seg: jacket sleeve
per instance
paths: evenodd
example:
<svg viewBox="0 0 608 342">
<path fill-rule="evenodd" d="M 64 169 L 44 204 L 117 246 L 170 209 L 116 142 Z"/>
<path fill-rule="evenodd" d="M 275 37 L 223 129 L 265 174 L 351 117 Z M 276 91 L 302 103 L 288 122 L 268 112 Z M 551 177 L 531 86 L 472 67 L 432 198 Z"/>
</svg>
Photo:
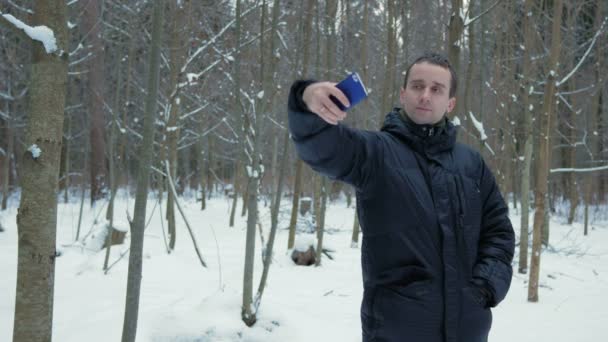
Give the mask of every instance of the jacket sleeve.
<svg viewBox="0 0 608 342">
<path fill-rule="evenodd" d="M 490 293 L 487 306 L 494 307 L 504 299 L 509 289 L 512 277 L 512 268 L 511 264 L 514 254 L 515 242 L 514 231 L 508 215 L 508 209 L 496 183 L 493 175 L 482 159 L 482 170 L 480 184 L 480 188 L 482 204 L 482 216 L 481 229 L 477 260 L 473 270 L 473 283 Z"/>
<path fill-rule="evenodd" d="M 315 81 L 296 81 L 291 87 L 288 104 L 288 119 L 291 138 L 295 145 L 298 156 L 314 170 L 333 179 L 340 180 L 350 184 L 362 191 L 369 187 L 373 180 L 372 175 L 378 160 L 377 152 L 379 143 L 378 133 L 358 130 L 350 128 L 342 124 L 334 125 L 328 124 L 318 116 L 310 111 L 302 100 L 303 89 Z"/>
</svg>

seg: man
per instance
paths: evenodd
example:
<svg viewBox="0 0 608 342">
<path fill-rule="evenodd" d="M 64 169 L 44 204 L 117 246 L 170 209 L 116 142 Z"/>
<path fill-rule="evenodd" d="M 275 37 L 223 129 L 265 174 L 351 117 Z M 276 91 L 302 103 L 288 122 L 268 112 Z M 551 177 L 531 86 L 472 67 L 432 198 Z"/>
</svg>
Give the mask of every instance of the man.
<svg viewBox="0 0 608 342">
<path fill-rule="evenodd" d="M 361 316 L 364 341 L 461 342 L 486 342 L 492 321 L 491 309 L 504 299 L 511 283 L 514 234 L 508 215 L 508 210 L 491 173 L 479 153 L 456 141 L 456 128 L 445 115 L 455 107 L 457 80 L 454 72 L 446 57 L 431 52 L 420 57 L 407 69 L 404 84 L 400 92 L 401 109 L 397 108 L 387 115 L 382 129 L 378 132 L 356 130 L 339 123 L 347 116 L 331 101 L 330 94 L 349 107 L 348 98 L 330 82 L 296 81 L 292 86 L 289 98 L 289 128 L 299 156 L 317 172 L 353 185 L 357 191 L 357 210 L 363 234 L 361 252 L 364 289 Z"/>
</svg>

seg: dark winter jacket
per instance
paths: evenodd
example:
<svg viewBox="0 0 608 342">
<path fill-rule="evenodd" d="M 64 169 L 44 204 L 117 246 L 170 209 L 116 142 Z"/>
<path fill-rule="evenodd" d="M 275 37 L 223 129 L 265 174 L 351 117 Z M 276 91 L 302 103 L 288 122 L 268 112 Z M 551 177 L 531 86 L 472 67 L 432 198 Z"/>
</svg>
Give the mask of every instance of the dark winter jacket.
<svg viewBox="0 0 608 342">
<path fill-rule="evenodd" d="M 492 320 L 491 309 L 505 298 L 511 282 L 514 245 L 514 232 L 508 216 L 508 210 L 491 173 L 479 153 L 456 141 L 457 128 L 448 120 L 438 127 L 416 124 L 402 117 L 398 108 L 387 115 L 381 132 L 355 130 L 344 125 L 330 125 L 308 110 L 301 97 L 303 90 L 311 82 L 299 81 L 292 85 L 289 100 L 289 128 L 300 158 L 315 170 L 327 176 L 353 185 L 357 192 L 357 211 L 363 234 L 361 252 L 364 293 L 361 308 L 363 341 L 418 342 L 486 342 Z"/>
</svg>

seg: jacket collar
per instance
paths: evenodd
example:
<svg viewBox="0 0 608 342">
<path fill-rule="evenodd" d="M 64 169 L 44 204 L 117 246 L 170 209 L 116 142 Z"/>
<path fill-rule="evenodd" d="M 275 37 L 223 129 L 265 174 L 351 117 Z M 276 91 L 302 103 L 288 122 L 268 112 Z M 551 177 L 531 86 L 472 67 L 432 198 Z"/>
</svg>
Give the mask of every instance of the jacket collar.
<svg viewBox="0 0 608 342">
<path fill-rule="evenodd" d="M 456 141 L 457 129 L 446 116 L 439 123 L 432 125 L 427 124 L 421 125 L 414 122 L 399 108 L 394 108 L 393 111 L 386 115 L 384 123 L 381 130 L 390 133 L 403 141 L 415 150 L 423 155 L 428 154 L 435 154 L 450 150 L 454 147 Z"/>
</svg>

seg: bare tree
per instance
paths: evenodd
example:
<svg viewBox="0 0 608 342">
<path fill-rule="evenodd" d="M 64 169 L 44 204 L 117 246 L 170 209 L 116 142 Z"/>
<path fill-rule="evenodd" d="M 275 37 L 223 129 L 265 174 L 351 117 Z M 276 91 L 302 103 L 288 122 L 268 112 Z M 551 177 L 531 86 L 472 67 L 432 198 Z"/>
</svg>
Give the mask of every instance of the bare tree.
<svg viewBox="0 0 608 342">
<path fill-rule="evenodd" d="M 142 272 L 142 260 L 147 199 L 148 193 L 148 184 L 152 157 L 154 137 L 154 120 L 157 106 L 158 86 L 160 63 L 161 32 L 163 16 L 163 1 L 155 1 L 152 22 L 152 32 L 151 49 L 148 62 L 148 72 L 147 97 L 145 105 L 145 113 L 143 139 L 140 148 L 139 170 L 137 180 L 137 190 L 133 218 L 131 224 L 131 240 L 129 260 L 127 290 L 122 337 L 122 342 L 134 342 L 136 337 L 138 317 L 140 291 Z"/>
<path fill-rule="evenodd" d="M 302 160 L 296 157 L 295 171 L 294 190 L 288 240 L 288 249 L 293 248 L 295 241 L 295 237 L 301 189 L 302 185 L 302 170 L 303 164 Z M 317 0 L 312 1 L 307 1 L 306 11 L 307 15 L 303 15 L 301 21 L 303 28 L 303 38 L 301 42 L 302 55 L 303 57 L 300 76 L 307 76 L 308 70 L 308 66 L 310 59 L 310 46 L 309 42 L 312 24 L 313 15 L 312 15 L 314 7 L 317 5 Z"/>
<path fill-rule="evenodd" d="M 555 117 L 555 98 L 557 71 L 561 47 L 561 27 L 563 4 L 563 0 L 556 0 L 553 5 L 551 44 L 549 68 L 546 79 L 542 112 L 539 118 L 540 124 L 540 134 L 537 152 L 538 160 L 537 180 L 535 186 L 535 207 L 531 264 L 530 277 L 528 291 L 528 301 L 533 302 L 538 302 L 538 292 L 542 235 L 542 229 L 545 219 L 546 201 L 550 161 L 549 140 L 551 131 L 552 123 Z"/>
<path fill-rule="evenodd" d="M 103 192 L 106 187 L 105 134 L 104 105 L 104 43 L 102 37 L 102 20 L 104 4 L 103 0 L 99 1 L 90 1 L 85 4 L 85 23 L 84 28 L 87 41 L 92 45 L 92 56 L 89 60 L 88 89 L 90 92 L 88 95 L 88 107 L 91 114 L 90 125 L 90 150 L 91 154 L 90 161 L 91 165 L 90 169 L 91 175 L 91 205 L 103 196 Z"/>
<path fill-rule="evenodd" d="M 521 96 L 523 104 L 524 130 L 523 134 L 524 144 L 524 150 L 521 183 L 521 200 L 520 245 L 518 272 L 523 274 L 527 272 L 528 264 L 528 244 L 529 211 L 530 173 L 533 148 L 533 140 L 532 129 L 533 113 L 530 102 L 530 87 L 532 83 L 529 76 L 531 73 L 531 54 L 533 50 L 533 19 L 532 8 L 533 0 L 526 0 L 524 4 L 523 31 L 524 45 L 522 75 L 525 75 L 522 81 Z"/>
</svg>

